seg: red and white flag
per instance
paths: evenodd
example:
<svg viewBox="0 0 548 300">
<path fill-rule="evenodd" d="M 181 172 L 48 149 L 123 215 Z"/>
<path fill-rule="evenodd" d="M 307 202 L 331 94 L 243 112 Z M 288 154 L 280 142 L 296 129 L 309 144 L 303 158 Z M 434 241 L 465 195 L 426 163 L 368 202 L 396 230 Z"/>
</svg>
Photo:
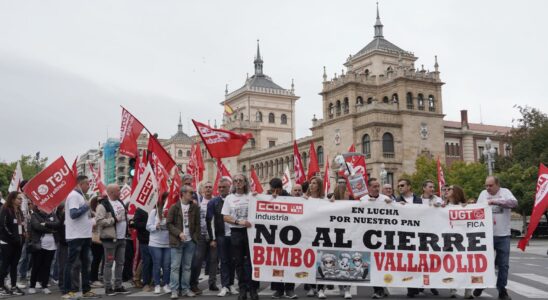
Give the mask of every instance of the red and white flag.
<svg viewBox="0 0 548 300">
<path fill-rule="evenodd" d="M 131 190 L 133 191 L 137 185 L 140 177 L 144 172 L 144 170 L 146 167 L 148 160 L 147 155 L 147 151 L 143 149 L 142 155 L 140 160 L 137 158 L 135 169 L 134 168 L 135 172 L 132 181 Z"/>
<path fill-rule="evenodd" d="M 149 135 L 148 150 L 152 157 L 148 157 L 149 161 L 155 163 L 160 162 L 163 167 L 168 174 L 169 174 L 174 167 L 176 167 L 176 163 L 169 153 L 165 149 L 153 135 Z M 153 166 L 156 167 L 156 165 Z"/>
<path fill-rule="evenodd" d="M 440 158 L 438 157 L 437 163 L 438 187 L 438 192 L 440 197 L 442 197 L 442 187 L 445 186 L 446 183 L 443 170 L 440 162 Z"/>
<path fill-rule="evenodd" d="M 307 176 L 308 180 L 309 180 L 318 173 L 320 172 L 320 170 L 316 152 L 315 147 L 313 142 L 311 141 L 309 152 L 309 159 L 307 171 Z"/>
<path fill-rule="evenodd" d="M 77 156 L 74 161 L 72 165 L 72 171 L 75 177 L 78 177 L 77 165 L 78 157 L 79 156 Z M 84 167 L 85 169 L 85 164 Z"/>
<path fill-rule="evenodd" d="M 91 184 L 93 187 L 92 192 L 97 192 L 99 196 L 103 196 L 106 195 L 106 187 L 102 179 L 101 168 L 99 167 L 96 171 L 90 161 L 89 163 L 89 167 L 92 175 L 92 184 Z"/>
<path fill-rule="evenodd" d="M 329 192 L 330 188 L 329 167 L 329 162 L 328 157 L 326 154 L 325 167 L 323 182 L 323 187 L 324 193 L 326 196 Z"/>
<path fill-rule="evenodd" d="M 199 143 L 192 144 L 191 152 L 191 156 L 187 168 L 186 172 L 194 177 L 193 186 L 194 190 L 199 185 L 197 184 L 203 180 L 203 172 L 205 168 L 202 155 L 201 150 Z"/>
<path fill-rule="evenodd" d="M 61 156 L 55 161 L 35 176 L 24 186 L 23 191 L 36 206 L 47 213 L 51 213 L 68 195 L 73 190 L 77 183 L 76 179 L 72 171 L 71 167 L 68 166 L 64 158 Z"/>
<path fill-rule="evenodd" d="M 140 208 L 148 212 L 154 208 L 157 202 L 158 198 L 158 183 L 153 170 L 149 163 L 147 165 L 143 174 L 131 196 L 130 204 L 134 204 L 137 208 Z"/>
<path fill-rule="evenodd" d="M 306 176 L 304 173 L 304 168 L 300 154 L 297 145 L 296 141 L 294 141 L 293 149 L 294 151 L 294 168 L 295 180 L 296 184 L 303 184 L 306 180 Z"/>
<path fill-rule="evenodd" d="M 179 191 L 182 185 L 182 182 L 181 177 L 178 170 L 176 169 L 175 173 L 173 176 L 172 175 L 170 188 L 169 195 L 166 202 L 165 201 L 163 210 L 168 210 L 171 206 L 179 201 Z"/>
<path fill-rule="evenodd" d="M 246 133 L 240 134 L 232 131 L 212 128 L 202 123 L 192 120 L 198 132 L 212 158 L 221 158 L 237 156 L 240 154 L 241 150 L 248 140 L 253 137 L 251 133 Z"/>
<path fill-rule="evenodd" d="M 124 184 L 120 190 L 120 195 L 119 197 L 121 201 L 125 203 L 127 201 L 125 200 L 129 201 L 131 196 L 131 188 L 128 184 Z"/>
<path fill-rule="evenodd" d="M 10 184 L 8 188 L 8 192 L 17 191 L 21 190 L 20 189 L 19 186 L 21 181 L 23 180 L 23 176 L 20 164 L 20 161 L 18 161 L 16 165 L 16 167 L 14 171 L 11 179 Z"/>
<path fill-rule="evenodd" d="M 145 128 L 143 124 L 128 111 L 123 107 L 122 108 L 120 139 L 119 153 L 131 157 L 137 157 L 138 153 L 137 140 L 142 130 Z"/>
<path fill-rule="evenodd" d="M 292 183 L 289 168 L 289 166 L 286 166 L 285 169 L 284 174 L 282 178 L 283 189 L 287 191 L 289 193 L 291 193 L 292 189 Z"/>
<path fill-rule="evenodd" d="M 250 181 L 251 191 L 254 192 L 261 194 L 264 192 L 263 188 L 257 175 L 253 166 L 251 167 L 250 176 Z"/>
<path fill-rule="evenodd" d="M 219 196 L 218 188 L 221 178 L 225 178 L 229 179 L 232 184 L 232 178 L 229 172 L 222 162 L 218 157 L 217 162 L 217 172 L 213 188 L 213 192 L 215 196 Z"/>
<path fill-rule="evenodd" d="M 537 227 L 540 220 L 542 216 L 548 208 L 548 169 L 545 165 L 541 163 L 539 167 L 539 171 L 538 176 L 536 193 L 534 206 L 530 217 L 530 221 L 528 226 L 527 233 L 518 243 L 518 247 L 524 252 L 530 238 Z"/>
<path fill-rule="evenodd" d="M 352 144 L 349 148 L 348 152 L 357 154 L 346 157 L 345 155 L 345 161 L 351 163 L 353 167 L 356 174 L 361 174 L 364 178 L 365 182 L 369 181 L 368 180 L 367 170 L 366 165 L 365 157 L 363 154 L 359 153 L 356 152 L 356 149 L 354 144 Z"/>
</svg>

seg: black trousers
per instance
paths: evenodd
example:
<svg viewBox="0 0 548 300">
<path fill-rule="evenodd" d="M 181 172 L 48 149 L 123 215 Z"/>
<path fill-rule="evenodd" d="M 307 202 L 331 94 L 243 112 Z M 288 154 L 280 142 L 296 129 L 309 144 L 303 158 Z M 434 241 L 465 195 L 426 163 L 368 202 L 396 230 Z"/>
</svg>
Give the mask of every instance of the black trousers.
<svg viewBox="0 0 548 300">
<path fill-rule="evenodd" d="M 92 242 L 91 246 L 92 258 L 90 273 L 90 281 L 92 282 L 99 281 L 99 272 L 100 266 L 103 256 L 104 250 L 102 244 Z"/>
<path fill-rule="evenodd" d="M 17 268 L 19 260 L 21 256 L 22 248 L 22 244 L 0 244 L 2 255 L 2 259 L 0 269 L 0 287 L 4 287 L 4 281 L 8 274 L 10 274 L 11 286 L 16 286 L 17 280 Z"/>
<path fill-rule="evenodd" d="M 235 265 L 236 274 L 237 274 L 240 293 L 248 291 L 256 292 L 259 286 L 259 282 L 252 280 L 252 269 L 251 258 L 249 250 L 249 242 L 246 228 L 231 228 L 231 236 L 232 254 Z"/>
<path fill-rule="evenodd" d="M 133 241 L 130 239 L 126 239 L 125 254 L 124 268 L 123 271 L 122 278 L 124 282 L 129 281 L 133 279 L 133 266 L 134 252 Z"/>
<path fill-rule="evenodd" d="M 56 250 L 50 250 L 40 249 L 42 250 L 35 251 L 31 254 L 33 262 L 31 273 L 30 282 L 30 288 L 35 288 L 37 282 L 41 283 L 42 288 L 47 288 L 49 281 L 51 266 Z"/>
<path fill-rule="evenodd" d="M 294 283 L 272 282 L 272 288 L 276 291 L 277 291 L 283 294 L 285 292 L 294 291 L 295 285 Z"/>
</svg>

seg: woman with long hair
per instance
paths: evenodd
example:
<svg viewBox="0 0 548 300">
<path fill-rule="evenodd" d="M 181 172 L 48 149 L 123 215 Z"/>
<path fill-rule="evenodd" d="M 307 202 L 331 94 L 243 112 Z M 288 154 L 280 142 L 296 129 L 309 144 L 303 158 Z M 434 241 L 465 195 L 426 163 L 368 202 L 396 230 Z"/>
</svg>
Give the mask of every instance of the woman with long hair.
<svg viewBox="0 0 548 300">
<path fill-rule="evenodd" d="M 464 190 L 459 186 L 455 185 L 451 185 L 446 188 L 446 197 L 447 205 L 452 206 L 458 205 L 463 206 L 467 206 L 467 201 L 465 197 Z M 473 299 L 474 297 L 472 294 L 472 289 L 465 289 L 464 299 Z M 457 290 L 455 289 L 450 289 L 450 298 L 456 298 Z"/>
<path fill-rule="evenodd" d="M 57 248 L 56 244 L 58 239 L 57 232 L 61 225 L 55 212 L 47 213 L 39 208 L 38 207 L 33 210 L 31 217 L 31 221 L 30 225 L 31 233 L 31 240 L 30 244 L 32 250 L 31 254 L 33 263 L 30 280 L 29 294 L 33 294 L 36 293 L 35 287 L 37 281 L 41 283 L 42 291 L 45 294 L 51 294 L 51 292 L 48 288 L 51 266 Z"/>
<path fill-rule="evenodd" d="M 19 192 L 10 192 L 0 212 L 0 245 L 2 256 L 0 268 L 0 296 L 14 295 L 24 295 L 23 291 L 17 287 L 17 266 L 21 256 L 22 248 L 25 239 L 25 235 L 23 223 L 25 222 L 21 207 L 23 199 L 23 194 Z M 11 289 L 7 289 L 4 283 L 5 279 L 8 274 L 10 275 L 11 285 Z"/>
<path fill-rule="evenodd" d="M 339 178 L 337 182 L 338 183 L 334 190 L 332 198 L 334 200 L 353 200 L 353 197 L 352 197 L 350 192 L 347 187 L 346 180 L 343 178 Z M 341 296 L 342 294 L 345 299 L 352 299 L 352 295 L 350 291 L 350 285 L 338 285 Z"/>
<path fill-rule="evenodd" d="M 169 286 L 171 269 L 171 252 L 169 244 L 169 234 L 166 222 L 167 210 L 164 210 L 164 204 L 169 194 L 168 192 L 164 192 L 157 203 L 155 208 L 150 211 L 146 225 L 146 229 L 150 232 L 148 245 L 152 260 L 153 279 L 155 287 L 154 292 L 156 295 L 162 293 L 162 284 L 164 293 L 171 293 L 171 290 Z M 164 276 L 161 278 L 161 273 Z"/>
</svg>

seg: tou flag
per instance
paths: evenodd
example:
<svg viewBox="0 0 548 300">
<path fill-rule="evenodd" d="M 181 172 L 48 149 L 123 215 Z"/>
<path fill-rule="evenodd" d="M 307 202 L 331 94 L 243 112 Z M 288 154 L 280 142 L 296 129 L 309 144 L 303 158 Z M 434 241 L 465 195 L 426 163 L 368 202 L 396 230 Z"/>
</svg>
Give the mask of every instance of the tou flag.
<svg viewBox="0 0 548 300">
<path fill-rule="evenodd" d="M 130 202 L 136 206 L 136 208 L 140 208 L 148 212 L 154 208 L 157 202 L 158 198 L 158 183 L 156 178 L 154 172 L 148 163 L 136 187 L 131 196 Z"/>
<path fill-rule="evenodd" d="M 536 228 L 541 218 L 544 213 L 548 208 L 548 169 L 545 165 L 541 163 L 539 168 L 539 172 L 538 176 L 536 193 L 534 206 L 531 214 L 530 221 L 528 226 L 527 233 L 518 243 L 518 247 L 524 252 L 528 242 Z"/>
<path fill-rule="evenodd" d="M 192 120 L 198 132 L 208 151 L 213 158 L 221 158 L 238 156 L 249 138 L 252 138 L 252 134 L 248 133 L 240 134 L 232 131 L 212 128 L 202 123 Z"/>
<path fill-rule="evenodd" d="M 20 183 L 23 179 L 23 176 L 20 164 L 20 161 L 18 161 L 16 165 L 16 167 L 14 171 L 11 179 L 10 184 L 8 188 L 8 192 L 17 191 L 19 191 L 19 187 Z"/>
<path fill-rule="evenodd" d="M 287 191 L 289 193 L 291 193 L 292 188 L 292 184 L 290 175 L 289 166 L 286 166 L 283 177 L 282 178 L 283 189 Z"/>
<path fill-rule="evenodd" d="M 137 140 L 142 130 L 145 128 L 143 124 L 128 111 L 122 107 L 121 125 L 120 132 L 120 140 L 119 153 L 131 157 L 137 157 L 138 153 Z"/>
<path fill-rule="evenodd" d="M 47 213 L 51 213 L 68 195 L 73 190 L 77 183 L 76 179 L 71 169 L 62 156 L 55 161 L 35 176 L 24 186 L 23 191 L 36 206 Z"/>
<path fill-rule="evenodd" d="M 328 194 L 330 189 L 329 170 L 329 163 L 328 156 L 326 155 L 324 176 L 323 181 L 323 186 L 324 194 L 326 195 Z"/>
<path fill-rule="evenodd" d="M 257 175 L 255 171 L 254 167 L 251 167 L 250 176 L 250 181 L 251 191 L 254 192 L 258 193 L 260 194 L 264 192 L 263 188 Z"/>
<path fill-rule="evenodd" d="M 294 141 L 293 150 L 294 148 L 294 168 L 295 180 L 296 184 L 302 184 L 306 181 L 306 177 L 304 173 L 304 169 L 302 161 L 297 145 L 296 141 Z"/>
<path fill-rule="evenodd" d="M 445 183 L 444 173 L 440 162 L 440 158 L 438 156 L 437 164 L 438 182 L 438 192 L 440 197 L 442 197 L 442 187 L 445 186 L 446 182 Z"/>
<path fill-rule="evenodd" d="M 315 143 L 311 142 L 309 152 L 309 159 L 307 171 L 307 176 L 308 180 L 309 180 L 318 173 L 320 172 L 317 156 L 314 144 Z"/>
</svg>

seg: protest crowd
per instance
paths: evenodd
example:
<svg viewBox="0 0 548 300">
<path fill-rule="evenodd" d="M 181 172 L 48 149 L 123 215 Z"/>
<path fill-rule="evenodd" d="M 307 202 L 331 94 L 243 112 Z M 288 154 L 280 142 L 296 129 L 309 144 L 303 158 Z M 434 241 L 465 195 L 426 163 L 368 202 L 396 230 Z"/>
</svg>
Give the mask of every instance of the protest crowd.
<svg viewBox="0 0 548 300">
<path fill-rule="evenodd" d="M 426 180 L 422 186 L 422 191 L 413 191 L 409 179 L 402 179 L 397 182 L 398 196 L 393 192 L 390 184 L 381 185 L 376 178 L 367 178 L 367 194 L 355 198 L 344 175 L 337 174 L 336 187 L 330 192 L 328 173 L 323 179 L 311 173 L 288 190 L 283 189 L 287 180 L 276 178 L 270 179 L 268 191 L 263 191 L 252 170 L 251 176 L 221 174 L 214 183 L 205 180 L 200 182 L 198 173 L 190 171 L 181 176 L 176 171 L 170 186 L 154 181 L 158 193 L 146 194 L 151 205 L 135 205 L 145 190 L 137 179 L 134 188 L 141 194 L 121 199 L 121 187 L 116 184 L 101 185 L 96 179 L 73 173 L 75 185 L 55 207 L 46 208 L 37 204 L 34 193 L 24 187 L 32 182 L 20 181 L 17 189 L 9 193 L 0 210 L 0 296 L 5 296 L 41 293 L 51 294 L 50 285 L 57 285 L 64 299 L 101 297 L 91 289 L 104 288 L 106 297 L 130 293 L 122 283 L 129 282 L 136 289 L 156 294 L 169 294 L 172 299 L 197 296 L 203 293 L 198 286 L 203 267 L 208 278 L 207 289 L 218 292 L 217 296 L 237 295 L 238 300 L 259 300 L 259 282 L 253 280 L 247 228 L 253 227 L 248 220 L 248 205 L 258 193 L 272 194 L 275 202 L 278 196 L 302 197 L 310 201 L 326 201 L 355 200 L 366 204 L 376 201 L 398 206 L 425 205 L 442 209 L 455 205 L 464 206 L 470 203 L 482 203 L 492 207 L 494 223 L 494 246 L 496 257 L 498 299 L 510 299 L 506 289 L 509 266 L 510 244 L 510 213 L 518 202 L 510 191 L 502 187 L 497 177 L 490 176 L 485 179 L 485 189 L 476 199 L 466 199 L 462 188 L 455 185 L 443 184 L 436 196 L 434 181 Z M 156 149 L 152 149 L 149 142 L 148 166 L 139 166 L 136 177 L 151 170 L 151 161 L 157 178 L 170 176 L 161 172 L 173 168 Z M 271 284 L 272 298 L 297 299 L 293 282 L 276 282 Z M 327 298 L 325 290 L 334 286 L 305 284 L 306 297 Z M 408 288 L 407 296 L 411 298 L 420 297 L 421 293 L 441 294 L 437 289 Z M 371 297 L 375 299 L 387 297 L 386 287 L 374 287 Z M 466 290 L 464 298 L 471 299 L 482 294 L 482 289 Z M 341 296 L 351 300 L 350 286 L 338 286 Z M 451 298 L 457 297 L 455 289 L 447 292 Z M 225 168 L 220 164 L 218 174 Z"/>
</svg>

